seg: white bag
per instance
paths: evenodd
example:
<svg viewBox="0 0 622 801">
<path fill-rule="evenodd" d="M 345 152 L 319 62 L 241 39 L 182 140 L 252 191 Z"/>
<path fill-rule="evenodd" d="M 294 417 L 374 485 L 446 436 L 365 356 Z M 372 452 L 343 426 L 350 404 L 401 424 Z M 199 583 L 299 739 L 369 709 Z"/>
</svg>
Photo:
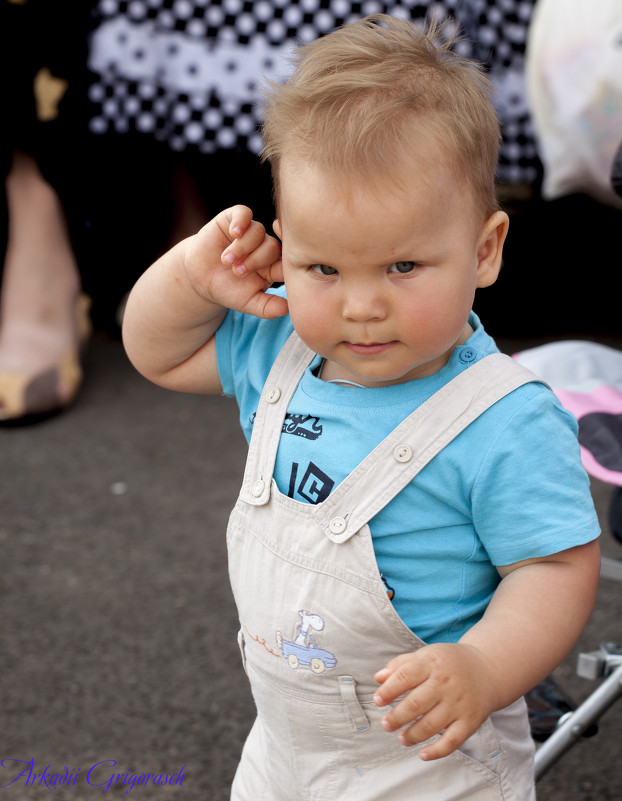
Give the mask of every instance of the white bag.
<svg viewBox="0 0 622 801">
<path fill-rule="evenodd" d="M 542 194 L 547 200 L 573 193 L 581 192 L 609 205 L 622 208 L 622 199 L 611 187 L 611 174 L 615 156 L 622 142 L 622 0 L 536 0 L 528 37 L 526 53 L 527 94 L 544 170 Z"/>
</svg>

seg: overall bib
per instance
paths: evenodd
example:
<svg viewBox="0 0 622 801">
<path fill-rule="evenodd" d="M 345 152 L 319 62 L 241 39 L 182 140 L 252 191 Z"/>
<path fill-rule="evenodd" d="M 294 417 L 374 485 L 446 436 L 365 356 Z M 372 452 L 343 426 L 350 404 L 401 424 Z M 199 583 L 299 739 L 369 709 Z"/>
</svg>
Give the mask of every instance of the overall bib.
<svg viewBox="0 0 622 801">
<path fill-rule="evenodd" d="M 379 724 L 387 709 L 377 708 L 372 699 L 378 687 L 372 676 L 392 658 L 424 646 L 395 612 L 377 567 L 368 523 L 434 456 L 483 411 L 514 388 L 537 378 L 508 357 L 496 353 L 474 363 L 405 419 L 324 501 L 316 505 L 298 502 L 280 493 L 271 477 L 287 405 L 313 354 L 294 333 L 284 346 L 269 375 L 258 406 L 241 493 L 231 516 L 227 534 L 231 583 L 240 618 L 240 648 L 258 712 L 232 786 L 232 801 L 449 801 L 462 798 L 477 801 L 533 801 L 533 747 L 523 698 L 493 715 L 456 752 L 442 759 L 424 763 L 417 755 L 422 746 L 405 747 Z"/>
</svg>

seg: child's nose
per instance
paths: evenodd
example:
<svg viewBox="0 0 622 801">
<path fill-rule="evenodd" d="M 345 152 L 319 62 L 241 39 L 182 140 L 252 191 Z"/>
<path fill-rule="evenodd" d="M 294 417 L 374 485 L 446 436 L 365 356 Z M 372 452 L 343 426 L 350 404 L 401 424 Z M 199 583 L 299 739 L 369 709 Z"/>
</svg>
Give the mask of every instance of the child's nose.
<svg viewBox="0 0 622 801">
<path fill-rule="evenodd" d="M 344 293 L 343 308 L 343 318 L 358 322 L 365 322 L 371 320 L 384 318 L 386 315 L 386 305 L 383 299 L 377 291 L 372 287 L 359 286 L 355 288 L 350 288 Z"/>
</svg>

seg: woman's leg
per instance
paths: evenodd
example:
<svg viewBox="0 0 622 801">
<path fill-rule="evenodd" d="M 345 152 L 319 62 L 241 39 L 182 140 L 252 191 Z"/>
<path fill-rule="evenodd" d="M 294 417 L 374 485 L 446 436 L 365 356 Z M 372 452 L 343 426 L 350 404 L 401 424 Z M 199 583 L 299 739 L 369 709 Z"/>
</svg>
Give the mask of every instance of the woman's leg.
<svg viewBox="0 0 622 801">
<path fill-rule="evenodd" d="M 0 293 L 0 419 L 14 419 L 33 413 L 48 412 L 66 405 L 74 396 L 80 381 L 78 350 L 81 335 L 79 313 L 80 280 L 76 260 L 69 237 L 63 208 L 54 189 L 42 176 L 34 160 L 24 153 L 15 152 L 6 183 L 8 215 L 8 237 Z"/>
</svg>

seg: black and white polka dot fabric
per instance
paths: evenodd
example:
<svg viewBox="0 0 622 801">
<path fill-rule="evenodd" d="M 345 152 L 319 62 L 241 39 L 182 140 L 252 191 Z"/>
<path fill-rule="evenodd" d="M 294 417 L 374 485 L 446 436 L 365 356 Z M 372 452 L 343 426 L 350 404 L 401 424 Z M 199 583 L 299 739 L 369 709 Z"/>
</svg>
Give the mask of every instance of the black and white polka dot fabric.
<svg viewBox="0 0 622 801">
<path fill-rule="evenodd" d="M 95 133 L 138 131 L 168 143 L 173 150 L 193 149 L 205 153 L 238 148 L 257 153 L 260 148 L 258 100 L 265 80 L 286 80 L 290 70 L 288 56 L 295 44 L 312 40 L 368 14 L 385 13 L 422 22 L 427 17 L 454 17 L 469 39 L 460 46 L 463 52 L 491 64 L 491 76 L 502 90 L 512 89 L 512 102 L 499 110 L 507 132 L 500 167 L 510 169 L 504 180 L 521 180 L 531 152 L 523 128 L 529 125 L 523 114 L 525 104 L 507 77 L 521 61 L 527 31 L 518 30 L 528 22 L 530 3 L 477 0 L 447 0 L 421 3 L 336 0 L 209 0 L 99 0 L 96 6 L 96 23 L 90 39 L 89 67 L 95 76 L 88 94 L 93 109 L 89 128 Z M 507 27 L 516 14 L 520 20 L 514 28 Z M 512 12 L 501 13 L 506 5 L 515 7 Z"/>
<path fill-rule="evenodd" d="M 533 126 L 527 100 L 525 68 L 525 52 L 528 33 L 535 0 L 464 0 L 458 12 L 463 32 L 471 44 L 471 57 L 488 66 L 488 75 L 495 87 L 497 110 L 502 124 L 503 140 L 497 174 L 500 181 L 511 183 L 523 182 L 530 183 L 538 179 L 540 172 L 540 165 Z"/>
</svg>

